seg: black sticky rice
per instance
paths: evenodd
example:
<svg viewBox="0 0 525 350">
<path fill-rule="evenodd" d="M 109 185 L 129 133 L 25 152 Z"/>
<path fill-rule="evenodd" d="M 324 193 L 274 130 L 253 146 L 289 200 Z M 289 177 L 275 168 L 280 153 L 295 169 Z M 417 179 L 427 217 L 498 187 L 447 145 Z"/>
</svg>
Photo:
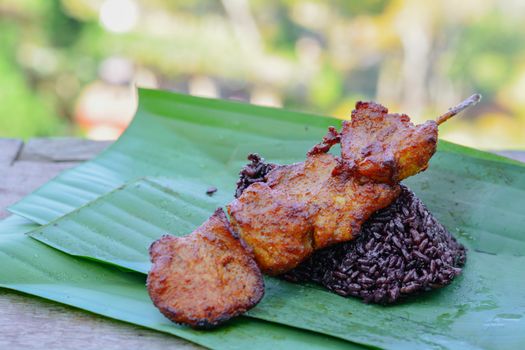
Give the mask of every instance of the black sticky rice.
<svg viewBox="0 0 525 350">
<path fill-rule="evenodd" d="M 466 249 L 438 222 L 419 199 L 406 186 L 401 186 L 402 190 L 397 200 L 388 207 L 376 213 L 364 224 L 359 235 L 355 240 L 324 249 L 315 253 L 311 258 L 283 276 L 287 280 L 295 282 L 313 281 L 342 296 L 352 296 L 361 298 L 366 302 L 385 304 L 393 303 L 410 295 L 442 287 L 450 283 L 455 276 L 459 275 L 466 260 Z"/>
<path fill-rule="evenodd" d="M 466 260 L 466 250 L 433 216 L 419 199 L 406 186 L 401 186 L 401 193 L 397 200 L 388 207 L 376 213 L 366 222 L 355 240 L 330 247 L 316 252 L 313 256 L 293 270 L 286 273 L 282 277 L 293 282 L 315 282 L 340 295 L 362 298 L 366 302 L 385 304 L 394 303 L 409 296 L 445 286 L 451 282 L 455 276 L 459 275 Z M 252 183 L 265 181 L 265 175 L 277 165 L 265 163 L 258 155 L 252 154 L 248 159 L 252 162 L 243 168 L 237 185 L 236 198 Z"/>
</svg>

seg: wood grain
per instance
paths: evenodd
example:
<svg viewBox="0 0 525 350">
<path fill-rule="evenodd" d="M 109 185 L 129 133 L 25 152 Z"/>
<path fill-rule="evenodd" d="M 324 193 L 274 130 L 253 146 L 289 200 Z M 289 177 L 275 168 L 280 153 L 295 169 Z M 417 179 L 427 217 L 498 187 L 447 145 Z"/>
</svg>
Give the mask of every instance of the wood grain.
<svg viewBox="0 0 525 350">
<path fill-rule="evenodd" d="M 23 141 L 16 139 L 0 139 L 0 166 L 9 166 L 16 158 L 21 149 L 23 145 Z"/>
<path fill-rule="evenodd" d="M 101 349 L 114 350 L 135 349 L 166 350 L 170 349 L 185 350 L 192 350 L 201 348 L 176 337 L 136 326 L 109 319 L 64 305 L 0 289 L 0 349 L 70 349 L 97 350 Z"/>
<path fill-rule="evenodd" d="M 94 141 L 75 138 L 34 138 L 25 143 L 16 161 L 30 161 L 53 162 L 76 162 L 89 160 L 107 148 L 112 143 L 109 141 Z"/>
</svg>

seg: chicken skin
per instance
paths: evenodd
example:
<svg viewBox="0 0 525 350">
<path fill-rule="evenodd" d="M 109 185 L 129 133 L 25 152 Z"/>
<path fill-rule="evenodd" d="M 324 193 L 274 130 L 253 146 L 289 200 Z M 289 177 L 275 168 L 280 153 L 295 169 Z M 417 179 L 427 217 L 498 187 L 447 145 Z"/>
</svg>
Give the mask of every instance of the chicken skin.
<svg viewBox="0 0 525 350">
<path fill-rule="evenodd" d="M 381 105 L 371 102 L 358 102 L 355 109 L 352 113 L 352 120 L 344 122 L 340 136 L 341 144 L 341 155 L 344 160 L 351 163 L 361 175 L 378 182 L 389 183 L 396 183 L 427 168 L 428 162 L 436 150 L 438 135 L 438 124 L 434 121 L 428 121 L 419 125 L 414 125 L 406 114 L 389 114 L 387 109 Z"/>
</svg>

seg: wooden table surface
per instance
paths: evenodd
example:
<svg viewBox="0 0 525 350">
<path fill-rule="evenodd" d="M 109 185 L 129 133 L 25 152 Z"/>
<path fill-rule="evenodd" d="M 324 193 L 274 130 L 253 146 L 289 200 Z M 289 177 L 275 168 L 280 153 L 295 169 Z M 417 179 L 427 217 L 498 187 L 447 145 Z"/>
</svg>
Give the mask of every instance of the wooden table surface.
<svg viewBox="0 0 525 350">
<path fill-rule="evenodd" d="M 53 302 L 0 288 L 0 349 L 84 349 L 152 349 L 201 349 L 199 347 L 173 336 L 106 318 Z M 16 139 L 0 139 L 0 219 L 9 215 L 5 208 L 19 200 L 64 170 L 74 166 L 95 156 L 108 146 L 110 142 L 91 141 L 72 138 L 46 139 L 33 139 L 26 143 Z M 503 151 L 498 153 L 525 162 L 525 152 L 517 151 Z"/>
</svg>

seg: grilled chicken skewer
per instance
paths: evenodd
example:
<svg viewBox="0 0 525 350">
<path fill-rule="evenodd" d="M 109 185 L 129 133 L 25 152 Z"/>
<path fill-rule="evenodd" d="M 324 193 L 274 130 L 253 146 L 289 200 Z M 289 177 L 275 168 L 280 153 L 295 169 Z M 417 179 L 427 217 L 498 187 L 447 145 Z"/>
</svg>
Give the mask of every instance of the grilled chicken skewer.
<svg viewBox="0 0 525 350">
<path fill-rule="evenodd" d="M 387 108 L 372 102 L 358 102 L 350 121 L 344 121 L 341 134 L 331 127 L 321 143 L 313 147 L 308 154 L 306 161 L 290 165 L 274 166 L 265 177 L 265 181 L 252 184 L 238 198 L 227 206 L 233 229 L 253 248 L 256 261 L 264 273 L 274 275 L 283 273 L 297 266 L 316 250 L 338 243 L 352 240 L 360 230 L 361 226 L 374 212 L 387 206 L 396 199 L 400 192 L 399 181 L 426 169 L 429 161 L 436 149 L 438 138 L 438 125 L 479 100 L 479 95 L 474 95 L 434 121 L 428 121 L 420 125 L 414 125 L 406 114 L 389 114 Z M 326 152 L 336 143 L 341 143 L 341 158 Z"/>
</svg>

